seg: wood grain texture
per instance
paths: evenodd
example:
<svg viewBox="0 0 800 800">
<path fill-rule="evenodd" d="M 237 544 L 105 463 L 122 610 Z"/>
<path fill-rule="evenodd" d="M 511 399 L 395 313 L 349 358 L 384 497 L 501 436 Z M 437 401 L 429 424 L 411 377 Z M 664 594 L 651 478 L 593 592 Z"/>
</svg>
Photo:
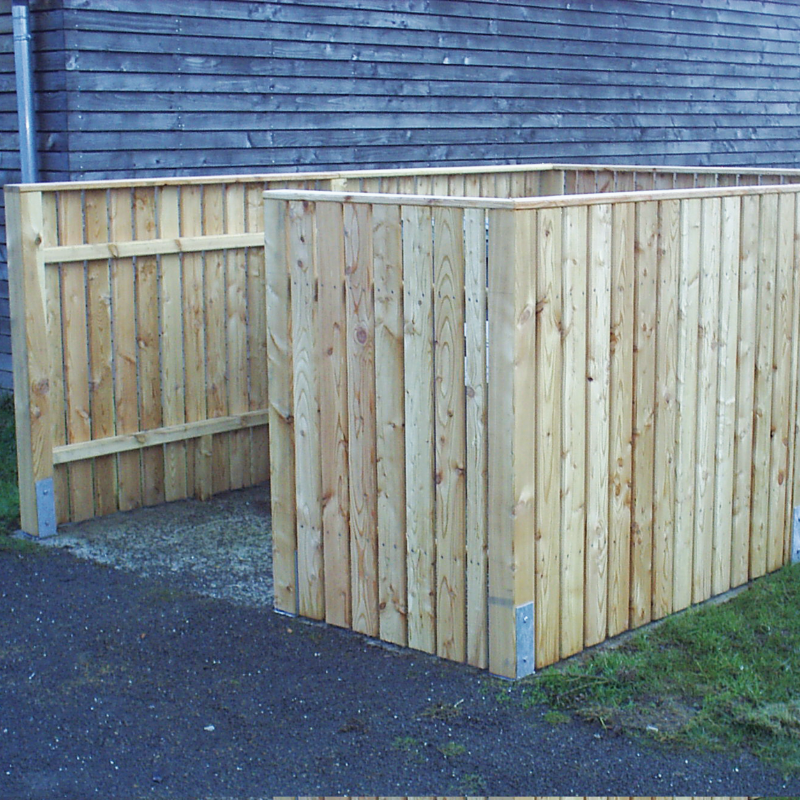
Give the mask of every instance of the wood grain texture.
<svg viewBox="0 0 800 800">
<path fill-rule="evenodd" d="M 466 585 L 465 548 L 466 500 L 466 433 L 464 381 L 464 288 L 463 211 L 438 208 L 433 213 L 434 237 L 434 351 L 435 379 L 434 388 L 436 509 L 435 514 L 437 566 L 437 655 L 462 662 L 466 654 Z"/>
<path fill-rule="evenodd" d="M 587 647 L 605 639 L 607 630 L 609 511 L 609 458 L 610 410 L 609 399 L 610 385 L 612 208 L 609 204 L 591 207 L 589 214 L 588 301 L 587 328 L 587 396 L 588 428 L 586 474 L 586 544 L 584 642 Z"/>
<path fill-rule="evenodd" d="M 653 567 L 652 610 L 653 618 L 659 619 L 672 612 L 675 520 L 674 516 L 676 490 L 675 472 L 676 466 L 677 383 L 678 308 L 680 263 L 680 201 L 664 201 L 659 204 L 658 291 L 658 324 L 656 334 L 656 372 L 655 447 L 653 517 Z"/>
<path fill-rule="evenodd" d="M 291 301 L 289 268 L 287 254 L 286 229 L 287 203 L 267 200 L 264 204 L 265 252 L 267 291 L 270 453 L 270 490 L 272 521 L 272 547 L 275 609 L 293 614 L 297 612 L 296 551 L 297 547 L 295 499 L 295 444 L 293 408 Z"/>
<path fill-rule="evenodd" d="M 351 570 L 352 588 L 352 626 L 354 630 L 375 636 L 379 633 L 377 558 L 378 554 L 375 391 L 375 344 L 372 229 L 370 206 L 347 204 L 344 211 L 346 288 L 347 292 L 347 333 L 350 493 Z"/>
<path fill-rule="evenodd" d="M 465 315 L 466 455 L 466 533 L 467 661 L 470 665 L 484 669 L 488 667 L 488 496 L 487 377 L 487 324 L 486 217 L 484 210 L 465 209 L 464 216 Z M 475 182 L 467 181 L 466 191 L 472 193 L 479 189 Z"/>
<path fill-rule="evenodd" d="M 349 627 L 351 623 L 351 592 L 350 565 L 348 427 L 345 274 L 343 205 L 319 202 L 316 207 L 316 257 L 319 279 L 320 424 L 321 440 L 323 552 L 324 560 L 326 621 L 341 627 Z"/>
<path fill-rule="evenodd" d="M 434 520 L 435 508 L 434 481 L 434 452 L 433 283 L 433 260 L 432 215 L 429 208 L 403 206 L 404 350 L 406 492 L 408 619 L 408 643 L 410 647 L 432 653 L 436 651 L 436 597 Z"/>
<path fill-rule="evenodd" d="M 381 639 L 403 645 L 407 642 L 406 523 L 404 376 L 403 348 L 404 344 L 403 275 L 401 227 L 401 209 L 399 205 L 373 208 L 373 239 L 375 294 L 375 344 L 377 464 L 379 617 Z"/>
<path fill-rule="evenodd" d="M 561 278 L 562 212 L 558 209 L 540 211 L 537 215 L 537 368 L 536 494 L 536 644 L 537 666 L 555 662 L 560 656 L 560 583 L 562 393 L 562 282 Z"/>
</svg>

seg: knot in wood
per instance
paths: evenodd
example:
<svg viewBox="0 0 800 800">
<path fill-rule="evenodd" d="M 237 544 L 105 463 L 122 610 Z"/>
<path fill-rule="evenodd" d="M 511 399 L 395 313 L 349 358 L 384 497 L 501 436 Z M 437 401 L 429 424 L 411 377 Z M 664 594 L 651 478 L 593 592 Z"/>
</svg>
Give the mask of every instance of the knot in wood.
<svg viewBox="0 0 800 800">
<path fill-rule="evenodd" d="M 367 341 L 368 336 L 365 328 L 359 325 L 355 332 L 355 338 L 358 343 L 364 345 Z"/>
</svg>

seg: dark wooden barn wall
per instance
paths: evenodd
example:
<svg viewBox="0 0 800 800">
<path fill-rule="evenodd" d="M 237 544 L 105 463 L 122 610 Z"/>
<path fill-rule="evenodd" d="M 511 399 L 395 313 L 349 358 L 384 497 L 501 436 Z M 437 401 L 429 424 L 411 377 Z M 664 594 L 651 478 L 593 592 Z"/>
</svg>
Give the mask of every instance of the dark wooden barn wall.
<svg viewBox="0 0 800 800">
<path fill-rule="evenodd" d="M 563 160 L 689 165 L 800 166 L 800 29 L 800 3 L 747 0 L 602 0 L 338 0 L 283 0 L 33 0 L 40 132 L 44 178 L 95 178 L 286 169 Z M 3 33 L 0 48 L 0 122 L 5 148 L 14 138 L 13 76 L 9 77 L 10 35 Z M 11 147 L 0 152 L 4 180 L 15 180 L 16 158 Z M 4 26 L 11 0 L 0 0 L 0 25 Z"/>
</svg>

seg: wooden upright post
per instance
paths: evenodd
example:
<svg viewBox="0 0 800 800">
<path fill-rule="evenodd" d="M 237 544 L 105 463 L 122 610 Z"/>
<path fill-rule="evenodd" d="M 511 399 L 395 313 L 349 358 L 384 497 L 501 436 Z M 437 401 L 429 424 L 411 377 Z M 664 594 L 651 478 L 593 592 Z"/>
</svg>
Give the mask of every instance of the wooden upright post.
<svg viewBox="0 0 800 800">
<path fill-rule="evenodd" d="M 45 294 L 45 272 L 42 241 L 43 213 L 42 193 L 22 190 L 14 185 L 5 190 L 13 364 L 21 522 L 22 531 L 33 536 L 53 535 L 56 531 L 56 520 L 53 481 L 53 436 L 50 403 L 50 365 L 47 335 Z"/>
</svg>

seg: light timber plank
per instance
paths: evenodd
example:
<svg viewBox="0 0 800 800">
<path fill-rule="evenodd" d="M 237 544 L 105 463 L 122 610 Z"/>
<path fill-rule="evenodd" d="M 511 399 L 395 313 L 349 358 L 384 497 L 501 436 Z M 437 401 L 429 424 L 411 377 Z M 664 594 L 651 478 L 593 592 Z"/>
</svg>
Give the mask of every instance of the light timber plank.
<svg viewBox="0 0 800 800">
<path fill-rule="evenodd" d="M 655 455 L 653 538 L 653 587 L 652 612 L 655 620 L 672 613 L 675 523 L 674 519 L 676 488 L 675 476 L 676 462 L 677 389 L 676 367 L 677 363 L 680 256 L 680 201 L 661 201 L 659 210 L 658 295 L 656 357 Z"/>
<path fill-rule="evenodd" d="M 210 417 L 227 416 L 229 412 L 227 385 L 228 379 L 228 362 L 226 329 L 227 317 L 227 273 L 224 253 L 214 251 L 205 253 L 206 329 L 206 347 L 207 361 L 206 372 L 207 412 Z M 204 189 L 203 208 L 203 227 L 205 235 L 216 235 L 225 231 L 225 203 L 224 186 L 209 186 Z M 231 489 L 230 437 L 225 436 L 215 436 L 212 442 L 212 490 L 214 494 Z"/>
<path fill-rule="evenodd" d="M 247 249 L 248 337 L 248 345 L 250 365 L 249 409 L 254 411 L 268 408 L 266 290 L 263 238 L 263 206 L 262 185 L 247 186 L 246 193 L 246 217 L 248 230 L 259 234 L 261 241 L 260 246 Z M 267 426 L 251 431 L 250 485 L 265 483 L 269 476 L 269 443 Z"/>
<path fill-rule="evenodd" d="M 81 266 L 76 269 L 65 270 L 62 279 L 65 393 L 67 404 L 67 443 L 91 441 L 90 393 L 87 324 L 86 280 L 85 268 Z M 69 472 L 71 520 L 79 521 L 94 517 L 94 482 L 91 462 L 71 465 Z M 68 193 L 59 199 L 59 228 L 60 240 L 67 244 L 82 243 L 84 235 L 83 199 L 80 193 Z"/>
<path fill-rule="evenodd" d="M 89 347 L 91 434 L 93 439 L 109 437 L 115 434 L 113 373 L 112 368 L 112 316 L 109 260 L 87 262 L 87 302 Z M 95 513 L 99 516 L 118 511 L 116 459 L 104 456 L 94 463 Z M 85 193 L 85 236 L 88 243 L 108 240 L 109 236 L 107 192 L 103 190 L 92 190 Z"/>
<path fill-rule="evenodd" d="M 142 429 L 158 428 L 163 425 L 159 343 L 159 272 L 157 259 L 153 257 L 142 257 L 135 260 L 136 283 L 137 337 L 139 364 L 139 416 Z M 165 496 L 163 448 L 155 447 L 141 454 L 143 499 L 145 505 L 153 505 L 164 501 Z M 134 191 L 134 234 L 138 240 L 157 238 L 156 203 L 155 190 L 150 188 L 139 188 Z"/>
<path fill-rule="evenodd" d="M 323 551 L 324 561 L 326 622 L 348 628 L 351 624 L 351 582 L 349 517 L 350 499 L 349 495 L 347 363 L 343 205 L 338 203 L 316 203 L 316 255 L 319 279 L 319 335 L 321 359 L 319 376 L 320 384 L 320 427 L 321 431 Z"/>
<path fill-rule="evenodd" d="M 114 389 L 116 433 L 121 435 L 134 433 L 140 430 L 138 399 L 137 365 L 138 357 L 136 326 L 136 299 L 134 266 L 131 258 L 111 260 L 111 297 L 114 319 L 113 329 Z M 138 452 L 120 453 L 117 459 L 118 501 L 120 510 L 128 510 L 142 506 L 141 470 L 141 458 Z M 133 193 L 129 188 L 110 189 L 109 237 L 114 240 L 131 240 L 133 236 Z"/>
<path fill-rule="evenodd" d="M 206 399 L 205 306 L 203 263 L 202 253 L 192 253 L 182 256 L 182 308 L 184 332 L 183 344 L 185 365 L 185 382 L 186 423 L 196 422 L 207 418 Z M 213 484 L 210 453 L 206 441 L 187 441 L 187 489 L 189 494 L 204 500 L 211 496 Z M 198 235 L 202 233 L 202 186 L 193 185 L 182 187 L 180 194 L 180 222 L 182 235 Z"/>
<path fill-rule="evenodd" d="M 609 572 L 608 633 L 613 636 L 628 628 L 630 601 L 630 549 L 632 514 L 632 463 L 633 405 L 630 394 L 633 383 L 633 357 L 635 294 L 635 205 L 613 205 L 612 214 L 612 270 L 610 378 L 610 441 L 609 464 L 610 504 L 609 519 Z"/>
<path fill-rule="evenodd" d="M 609 204 L 591 207 L 589 214 L 588 303 L 587 330 L 587 398 L 588 426 L 586 475 L 586 572 L 584 642 L 587 647 L 605 639 L 607 630 L 609 498 L 609 452 L 610 418 L 609 414 L 612 240 L 612 208 Z"/>
<path fill-rule="evenodd" d="M 373 240 L 375 295 L 375 343 L 377 462 L 379 621 L 381 639 L 403 645 L 407 642 L 407 618 L 405 488 L 405 454 L 403 332 L 404 326 L 401 221 L 401 207 L 377 206 L 373 209 Z"/>
<path fill-rule="evenodd" d="M 536 647 L 537 667 L 553 663 L 560 658 L 560 577 L 562 390 L 562 230 L 561 209 L 538 211 L 537 218 L 537 270 L 538 298 L 537 362 L 538 368 L 536 402 L 537 413 L 536 484 Z"/>
<path fill-rule="evenodd" d="M 325 619 L 324 567 L 323 556 L 321 467 L 317 365 L 319 343 L 317 339 L 317 277 L 315 259 L 315 224 L 313 204 L 290 202 L 288 213 L 288 239 L 287 256 L 291 277 L 291 321 L 293 336 L 293 398 L 295 442 L 295 467 L 300 479 L 296 483 L 298 613 L 316 619 Z M 232 466 L 232 476 L 238 472 Z"/>
<path fill-rule="evenodd" d="M 734 498 L 736 419 L 737 352 L 738 329 L 741 225 L 740 198 L 726 198 L 722 200 L 721 219 L 720 274 L 720 308 L 719 319 L 717 440 L 715 463 L 715 504 L 712 563 L 712 595 L 718 595 L 731 588 L 732 541 Z"/>
<path fill-rule="evenodd" d="M 435 570 L 436 558 L 434 532 L 434 460 L 433 277 L 432 215 L 430 209 L 403 205 L 404 347 L 407 563 L 408 607 L 408 643 L 410 647 L 432 653 L 436 651 L 435 599 L 436 595 Z"/>
<path fill-rule="evenodd" d="M 792 390 L 789 409 L 790 419 L 794 419 L 794 427 L 790 429 L 790 453 L 789 457 L 790 471 L 787 481 L 789 488 L 787 492 L 788 497 L 787 510 L 787 518 L 792 518 L 795 507 L 800 506 L 800 264 L 796 260 L 793 271 L 793 318 L 792 339 L 794 346 L 792 368 Z M 784 545 L 784 559 L 788 562 L 791 557 L 791 536 L 787 535 Z M 796 229 L 800 229 L 800 203 L 794 195 L 798 217 L 796 221 Z"/>
<path fill-rule="evenodd" d="M 161 380 L 162 404 L 165 425 L 170 426 L 185 422 L 185 395 L 183 345 L 183 328 L 181 292 L 181 268 L 180 257 L 176 255 L 162 255 L 160 261 Z M 186 474 L 186 447 L 183 442 L 164 445 L 165 471 L 165 497 L 167 501 L 187 497 Z M 158 218 L 160 235 L 177 236 L 179 232 L 179 193 L 177 187 L 165 187 L 158 196 Z"/>
<path fill-rule="evenodd" d="M 270 458 L 270 495 L 271 499 L 274 593 L 275 609 L 289 613 L 297 613 L 296 557 L 295 460 L 292 373 L 292 339 L 290 279 L 286 248 L 286 228 L 287 204 L 281 201 L 264 200 L 265 229 L 265 255 L 267 290 Z"/>
<path fill-rule="evenodd" d="M 786 516 L 789 462 L 789 441 L 792 415 L 789 409 L 791 394 L 793 291 L 793 275 L 795 259 L 795 212 L 796 194 L 787 194 L 779 197 L 778 205 L 777 262 L 775 292 L 775 335 L 773 355 L 773 387 L 771 433 L 769 519 L 766 560 L 768 571 L 774 571 L 782 565 L 784 560 L 784 542 L 791 528 L 791 518 Z"/>
<path fill-rule="evenodd" d="M 464 213 L 465 315 L 466 453 L 466 543 L 467 647 L 467 663 L 482 669 L 488 668 L 488 568 L 487 549 L 488 545 L 487 486 L 488 471 L 487 406 L 486 370 L 487 366 L 486 219 L 484 210 L 466 209 Z M 479 188 L 476 183 L 467 179 L 466 192 L 475 192 Z"/>
<path fill-rule="evenodd" d="M 234 248 L 226 251 L 227 302 L 226 307 L 227 314 L 228 394 L 229 399 L 228 408 L 230 414 L 242 413 L 249 409 L 248 390 L 249 366 L 247 340 L 247 263 L 245 249 Z M 246 431 L 230 433 L 231 477 L 231 489 L 237 489 L 249 484 L 250 438 Z M 245 233 L 245 193 L 242 184 L 231 184 L 226 188 L 225 199 L 226 232 L 235 235 Z"/>
<path fill-rule="evenodd" d="M 436 487 L 436 509 L 435 513 L 437 568 L 437 655 L 464 662 L 466 654 L 465 531 L 466 501 L 466 435 L 464 382 L 464 286 L 463 213 L 456 209 L 436 208 L 433 214 L 434 238 L 434 257 L 435 391 L 434 396 L 436 443 L 435 481 Z"/>
<path fill-rule="evenodd" d="M 677 372 L 678 393 L 677 398 L 678 425 L 676 447 L 676 487 L 682 487 L 676 493 L 675 516 L 675 544 L 673 578 L 673 611 L 687 608 L 692 603 L 692 588 L 695 518 L 695 479 L 697 423 L 697 374 L 701 249 L 701 200 L 688 200 L 681 203 L 681 259 L 679 285 L 678 349 Z"/>
<path fill-rule="evenodd" d="M 769 524 L 770 444 L 772 422 L 773 362 L 776 294 L 775 290 L 778 235 L 778 197 L 771 195 L 761 198 L 758 267 L 758 295 L 755 376 L 755 410 L 753 438 L 753 476 L 751 516 L 750 566 L 751 578 L 765 574 L 768 566 L 767 557 Z"/>
<path fill-rule="evenodd" d="M 61 274 L 60 267 L 45 270 L 45 302 L 47 339 L 49 348 L 50 394 L 50 403 L 52 423 L 52 443 L 54 447 L 66 444 L 65 398 L 64 391 L 62 311 Z M 70 520 L 68 473 L 67 467 L 54 467 L 53 474 L 56 515 L 56 523 L 61 524 Z M 57 192 L 46 192 L 41 195 L 42 209 L 42 242 L 58 242 Z M 136 401 L 135 380 L 133 401 Z M 16 349 L 12 338 L 12 353 Z M 15 382 L 15 396 L 19 384 Z M 19 481 L 21 490 L 23 481 Z"/>
<path fill-rule="evenodd" d="M 702 205 L 701 231 L 702 267 L 700 277 L 700 306 L 698 351 L 696 497 L 693 570 L 693 602 L 701 602 L 711 596 L 712 555 L 714 524 L 714 484 L 717 424 L 718 332 L 719 307 L 721 206 L 719 200 L 703 200 Z"/>
<path fill-rule="evenodd" d="M 348 397 L 349 415 L 350 514 L 352 601 L 352 627 L 356 631 L 375 636 L 379 633 L 377 569 L 378 546 L 377 533 L 377 499 L 375 397 L 375 340 L 373 294 L 373 255 L 371 210 L 370 206 L 346 204 L 344 212 L 346 284 L 347 290 Z"/>
<path fill-rule="evenodd" d="M 584 571 L 586 524 L 585 507 L 586 431 L 586 384 L 587 244 L 588 208 L 575 207 L 564 211 L 562 243 L 563 285 L 562 289 L 564 341 L 563 358 L 562 469 L 561 619 L 561 656 L 566 657 L 582 650 L 584 625 Z"/>
<path fill-rule="evenodd" d="M 515 245 L 516 241 L 514 212 L 493 210 L 489 212 L 488 245 L 488 314 L 489 336 L 488 420 L 489 506 L 489 668 L 494 674 L 516 678 L 516 621 L 514 567 L 514 420 L 514 394 L 515 336 L 514 273 L 508 266 L 516 263 Z"/>
<path fill-rule="evenodd" d="M 758 316 L 758 258 L 760 227 L 760 201 L 758 197 L 743 197 L 741 201 L 740 225 L 741 229 L 739 290 L 739 322 L 737 344 L 736 422 L 734 453 L 735 465 L 732 519 L 732 547 L 731 580 L 732 586 L 738 586 L 748 582 L 750 575 L 750 555 L 753 433 L 755 398 L 755 365 Z"/>
<path fill-rule="evenodd" d="M 50 392 L 50 350 L 46 334 L 48 317 L 45 295 L 46 287 L 43 261 L 37 242 L 44 232 L 42 194 L 22 194 L 14 188 L 6 188 L 5 193 L 5 208 L 7 224 L 12 342 L 12 364 L 14 376 L 18 479 L 22 530 L 31 535 L 55 533 L 51 510 L 40 506 L 37 497 L 37 483 L 52 479 L 53 413 Z"/>
<path fill-rule="evenodd" d="M 636 316 L 634 348 L 633 513 L 631 544 L 631 627 L 637 627 L 650 621 L 652 617 L 653 502 L 655 449 L 655 390 L 658 260 L 658 203 L 646 202 L 637 205 L 636 234 Z M 652 175 L 636 173 L 636 180 L 650 183 Z"/>
<path fill-rule="evenodd" d="M 514 287 L 515 350 L 514 365 L 514 462 L 513 515 L 514 603 L 518 614 L 522 613 L 522 619 L 517 619 L 517 677 L 529 674 L 534 670 L 535 649 L 534 645 L 535 619 L 529 619 L 535 598 L 535 547 L 536 519 L 535 515 L 536 459 L 536 320 L 537 298 L 536 249 L 536 211 L 515 212 L 514 270 L 515 274 Z M 530 625 L 530 636 L 518 627 Z"/>
</svg>

